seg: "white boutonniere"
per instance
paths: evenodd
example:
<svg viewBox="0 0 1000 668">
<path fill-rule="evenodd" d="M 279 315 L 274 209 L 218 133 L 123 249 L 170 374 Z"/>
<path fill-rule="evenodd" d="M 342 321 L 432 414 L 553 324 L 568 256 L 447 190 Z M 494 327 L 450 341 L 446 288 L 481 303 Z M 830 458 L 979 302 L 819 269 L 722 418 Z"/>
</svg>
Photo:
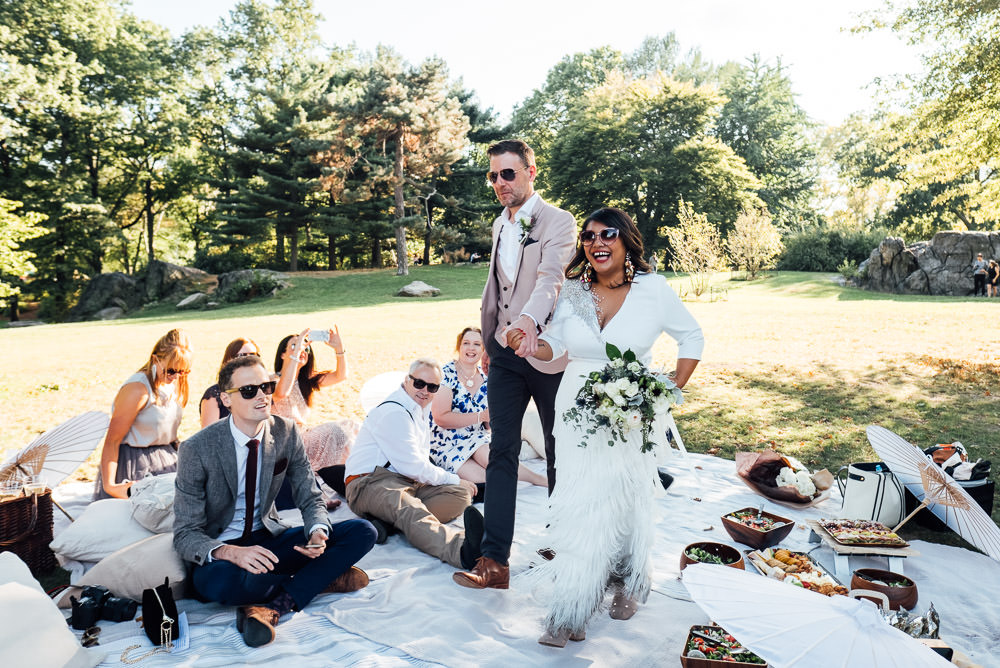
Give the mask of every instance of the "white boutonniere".
<svg viewBox="0 0 1000 668">
<path fill-rule="evenodd" d="M 534 218 L 527 215 L 519 213 L 516 219 L 521 231 L 520 243 L 525 243 L 534 226 Z"/>
</svg>

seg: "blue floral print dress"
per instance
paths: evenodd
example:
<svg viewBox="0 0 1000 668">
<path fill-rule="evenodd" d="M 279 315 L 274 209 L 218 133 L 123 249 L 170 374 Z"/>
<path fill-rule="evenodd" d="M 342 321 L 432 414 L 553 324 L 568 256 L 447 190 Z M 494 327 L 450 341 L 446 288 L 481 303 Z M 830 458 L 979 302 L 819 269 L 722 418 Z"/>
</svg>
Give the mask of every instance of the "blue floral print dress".
<svg viewBox="0 0 1000 668">
<path fill-rule="evenodd" d="M 490 442 L 491 435 L 484 425 L 473 425 L 456 429 L 447 429 L 437 426 L 431 416 L 430 420 L 431 434 L 431 443 L 430 458 L 432 463 L 454 473 L 472 456 L 479 447 Z M 457 374 L 454 361 L 444 364 L 442 386 L 450 388 L 453 394 L 451 408 L 452 412 L 476 413 L 487 409 L 487 385 L 485 379 L 474 396 L 460 381 Z"/>
</svg>

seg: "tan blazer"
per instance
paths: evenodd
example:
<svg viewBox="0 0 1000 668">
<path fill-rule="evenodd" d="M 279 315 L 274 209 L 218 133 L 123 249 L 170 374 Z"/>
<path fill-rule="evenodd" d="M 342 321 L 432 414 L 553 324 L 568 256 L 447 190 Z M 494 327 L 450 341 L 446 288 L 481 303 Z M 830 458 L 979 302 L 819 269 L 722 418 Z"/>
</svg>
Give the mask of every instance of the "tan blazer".
<svg viewBox="0 0 1000 668">
<path fill-rule="evenodd" d="M 507 345 L 499 333 L 522 313 L 530 314 L 543 329 L 551 318 L 564 277 L 564 271 L 575 250 L 576 223 L 571 213 L 547 204 L 540 197 L 533 210 L 533 225 L 527 239 L 519 246 L 518 271 L 512 285 L 506 282 L 499 267 L 497 254 L 503 215 L 495 219 L 492 230 L 492 248 L 488 278 L 483 293 L 481 315 L 481 326 L 485 342 L 492 336 L 502 347 Z M 564 369 L 566 362 L 544 363 L 528 357 L 528 361 L 534 368 L 547 373 L 558 373 Z"/>
</svg>

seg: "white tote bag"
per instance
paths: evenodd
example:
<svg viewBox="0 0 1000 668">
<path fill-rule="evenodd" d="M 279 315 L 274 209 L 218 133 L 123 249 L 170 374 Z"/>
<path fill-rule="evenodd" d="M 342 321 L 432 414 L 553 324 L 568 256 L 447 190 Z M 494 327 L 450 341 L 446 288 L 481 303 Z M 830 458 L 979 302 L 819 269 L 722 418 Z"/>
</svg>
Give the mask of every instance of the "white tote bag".
<svg viewBox="0 0 1000 668">
<path fill-rule="evenodd" d="M 872 463 L 855 463 L 840 468 L 836 477 L 843 499 L 842 517 L 846 519 L 862 519 L 880 522 L 891 528 L 897 525 L 904 516 L 904 496 L 903 487 L 894 474 L 881 461 Z"/>
</svg>

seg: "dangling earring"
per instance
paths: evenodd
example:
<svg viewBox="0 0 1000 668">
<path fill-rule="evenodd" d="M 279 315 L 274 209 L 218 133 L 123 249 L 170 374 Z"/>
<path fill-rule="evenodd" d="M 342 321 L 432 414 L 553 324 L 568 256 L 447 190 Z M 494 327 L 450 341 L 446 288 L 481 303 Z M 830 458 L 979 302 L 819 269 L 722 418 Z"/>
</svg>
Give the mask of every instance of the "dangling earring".
<svg viewBox="0 0 1000 668">
<path fill-rule="evenodd" d="M 626 252 L 625 260 L 624 265 L 624 273 L 625 281 L 628 283 L 632 282 L 635 274 L 635 269 L 631 259 L 630 253 Z"/>
<path fill-rule="evenodd" d="M 582 284 L 584 289 L 588 291 L 591 290 L 591 284 L 593 279 L 592 274 L 592 268 L 588 260 L 584 263 L 583 270 L 580 275 L 580 281 Z"/>
</svg>

